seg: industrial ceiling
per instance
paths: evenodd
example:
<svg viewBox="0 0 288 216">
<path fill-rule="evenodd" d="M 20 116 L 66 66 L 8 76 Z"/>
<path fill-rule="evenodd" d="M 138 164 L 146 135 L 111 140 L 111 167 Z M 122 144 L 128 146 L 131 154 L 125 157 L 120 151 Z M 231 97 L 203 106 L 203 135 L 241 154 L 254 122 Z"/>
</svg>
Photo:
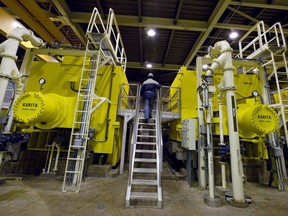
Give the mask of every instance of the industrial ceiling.
<svg viewBox="0 0 288 216">
<path fill-rule="evenodd" d="M 148 73 L 153 72 L 157 80 L 164 85 L 170 85 L 179 69 L 183 65 L 189 68 L 195 68 L 196 57 L 206 55 L 208 46 L 213 46 L 217 41 L 226 40 L 231 43 L 235 56 L 238 52 L 238 45 L 237 39 L 232 41 L 229 37 L 230 31 L 235 30 L 241 35 L 238 39 L 259 21 L 263 21 L 268 27 L 277 22 L 281 22 L 286 36 L 288 32 L 288 0 L 282 0 L 127 0 L 123 1 L 117 0 L 83 0 L 79 1 L 73 0 L 1 0 L 1 10 L 8 13 L 13 19 L 17 19 L 24 26 L 31 29 L 39 36 L 48 42 L 56 42 L 75 47 L 84 47 L 86 42 L 85 33 L 93 7 L 97 7 L 101 14 L 103 20 L 107 19 L 109 8 L 114 10 L 128 59 L 126 74 L 130 82 L 141 82 L 145 80 Z M 0 10 L 1 34 L 6 35 L 3 25 L 7 25 Z M 156 36 L 152 38 L 147 36 L 146 31 L 153 27 L 156 31 Z M 154 65 L 152 69 L 146 69 L 145 62 L 150 62 Z M 5 37 L 1 37 L 2 42 Z"/>
</svg>

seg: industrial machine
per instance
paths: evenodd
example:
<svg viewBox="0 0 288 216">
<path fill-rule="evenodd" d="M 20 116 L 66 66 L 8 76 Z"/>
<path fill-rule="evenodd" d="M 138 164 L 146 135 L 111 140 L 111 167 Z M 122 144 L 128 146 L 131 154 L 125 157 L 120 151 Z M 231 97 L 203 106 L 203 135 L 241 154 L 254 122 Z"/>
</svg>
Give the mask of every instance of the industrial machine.
<svg viewBox="0 0 288 216">
<path fill-rule="evenodd" d="M 51 49 L 51 46 L 32 49 L 27 50 L 19 73 L 15 72 L 15 58 L 10 54 L 6 56 L 11 63 L 10 70 L 6 68 L 4 72 L 8 74 L 0 81 L 7 83 L 7 79 L 13 76 L 24 77 L 19 82 L 16 98 L 13 104 L 13 116 L 9 113 L 10 117 L 6 122 L 6 131 L 14 130 L 31 135 L 27 147 L 28 151 L 41 152 L 48 152 L 43 173 L 64 172 L 63 190 L 72 189 L 79 193 L 85 163 L 89 163 L 87 154 L 91 152 L 95 155 L 89 161 L 101 157 L 102 163 L 108 163 L 114 166 L 120 161 L 120 155 L 122 134 L 121 129 L 122 119 L 117 116 L 118 102 L 118 97 L 122 84 L 128 83 L 125 75 L 126 61 L 126 56 L 122 41 L 113 10 L 110 10 L 107 25 L 102 24 L 101 29 L 97 24 L 101 18 L 96 7 L 93 11 L 86 35 L 87 39 L 86 49 L 73 50 L 65 48 Z M 18 30 L 11 33 L 8 40 L 15 40 L 19 43 L 19 38 L 23 40 L 30 40 L 41 45 L 42 41 L 34 36 L 30 30 Z M 54 58 L 53 62 L 32 61 L 36 55 L 48 55 Z M 66 166 L 63 170 L 63 163 L 58 163 L 59 158 L 67 158 Z M 56 157 L 53 156 L 54 149 L 57 149 Z M 1 95 L 1 103 L 5 96 Z M 16 124 L 12 125 L 13 117 Z M 17 39 L 17 32 L 21 33 Z M 3 58 L 1 67 L 5 59 Z M 23 39 L 20 35 L 24 34 Z"/>
<path fill-rule="evenodd" d="M 222 179 L 222 191 L 226 191 L 226 172 L 230 172 L 233 189 L 233 195 L 227 195 L 226 200 L 234 206 L 245 207 L 252 199 L 244 195 L 243 186 L 243 181 L 247 180 L 264 182 L 270 185 L 274 184 L 278 186 L 280 191 L 284 190 L 286 171 L 283 153 L 283 140 L 287 140 L 287 106 L 285 100 L 287 89 L 287 78 L 288 72 L 285 52 L 287 48 L 281 26 L 278 22 L 269 29 L 265 29 L 263 21 L 259 23 L 240 39 L 239 46 L 240 53 L 232 57 L 233 50 L 227 41 L 219 41 L 211 48 L 207 56 L 197 58 L 196 71 L 187 70 L 184 66 L 180 69 L 172 85 L 174 87 L 179 87 L 181 91 L 181 118 L 171 122 L 170 139 L 169 145 L 170 153 L 175 153 L 179 160 L 193 160 L 193 166 L 187 161 L 187 172 L 191 174 L 193 168 L 198 170 L 197 175 L 200 188 L 209 188 L 209 193 L 205 195 L 204 201 L 207 205 L 216 207 L 221 205 L 219 198 L 215 194 L 215 179 Z M 252 37 L 254 30 L 258 34 L 257 38 Z M 248 47 L 254 49 L 252 53 L 248 51 Z M 254 169 L 254 176 L 250 170 Z M 273 181 L 276 175 L 278 180 Z M 273 173 L 273 169 L 278 171 Z"/>
<path fill-rule="evenodd" d="M 277 184 L 280 191 L 284 190 L 284 179 L 286 175 L 282 144 L 288 142 L 287 123 L 287 84 L 288 71 L 285 53 L 287 48 L 281 25 L 277 23 L 266 31 L 263 21 L 259 23 L 239 40 L 239 53 L 235 56 L 232 49 L 227 41 L 218 41 L 209 51 L 206 56 L 197 58 L 196 71 L 181 67 L 171 86 L 163 86 L 159 93 L 152 120 L 149 124 L 143 122 L 140 97 L 140 85 L 128 83 L 125 73 L 127 59 L 113 10 L 110 10 L 106 26 L 102 21 L 98 10 L 94 8 L 86 33 L 87 41 L 85 50 L 57 49 L 43 47 L 43 41 L 35 36 L 28 29 L 17 29 L 8 36 L 8 40 L 0 45 L 2 56 L 0 80 L 1 93 L 6 91 L 10 79 L 17 79 L 17 89 L 13 95 L 13 116 L 11 107 L 1 112 L 5 123 L 0 138 L 0 165 L 4 153 L 18 135 L 17 143 L 27 143 L 26 150 L 40 158 L 41 163 L 46 165 L 40 169 L 45 173 L 54 173 L 63 170 L 64 178 L 62 191 L 72 190 L 79 193 L 85 167 L 88 162 L 88 153 L 92 153 L 97 158 L 102 157 L 97 162 L 105 162 L 115 166 L 120 163 L 119 173 L 122 174 L 127 153 L 126 138 L 130 131 L 129 162 L 129 177 L 126 195 L 126 204 L 128 208 L 131 199 L 156 199 L 158 208 L 162 207 L 162 192 L 161 177 L 163 154 L 163 144 L 178 160 L 186 162 L 187 177 L 189 184 L 193 180 L 192 176 L 196 174 L 200 188 L 210 190 L 204 197 L 204 201 L 208 206 L 219 207 L 221 203 L 215 192 L 215 179 L 222 182 L 221 190 L 227 190 L 226 179 L 232 180 L 233 195 L 226 195 L 227 201 L 234 206 L 246 207 L 249 200 L 243 191 L 243 181 L 252 179 L 258 181 L 269 181 L 270 185 Z M 17 48 L 20 40 L 30 40 L 34 46 L 42 46 L 42 48 L 27 49 L 20 72 L 15 64 Z M 135 185 L 156 186 L 156 192 L 150 193 L 133 191 Z M 35 55 L 49 55 L 57 62 L 46 62 L 34 61 Z M 155 173 L 156 179 L 137 179 L 135 173 Z M 261 178 L 253 176 L 249 171 L 251 165 L 261 173 Z M 156 163 L 154 168 L 137 167 L 138 163 Z M 250 34 L 255 31 L 259 34 L 253 41 Z M 5 95 L 1 94 L 0 107 L 2 107 Z M 65 158 L 66 166 L 59 162 L 60 158 Z M 168 142 L 163 141 L 164 136 L 168 137 Z M 155 154 L 148 157 L 146 153 Z M 273 181 L 276 175 L 278 180 Z M 207 64 L 208 68 L 202 69 Z"/>
</svg>

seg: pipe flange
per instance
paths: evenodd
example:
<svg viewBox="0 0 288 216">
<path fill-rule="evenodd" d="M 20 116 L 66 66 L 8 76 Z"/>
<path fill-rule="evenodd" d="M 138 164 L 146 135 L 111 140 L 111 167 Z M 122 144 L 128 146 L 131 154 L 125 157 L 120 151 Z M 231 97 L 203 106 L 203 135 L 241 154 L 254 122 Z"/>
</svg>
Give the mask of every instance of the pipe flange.
<svg viewBox="0 0 288 216">
<path fill-rule="evenodd" d="M 0 73 L 0 77 L 3 78 L 8 79 L 12 79 L 12 76 L 11 76 L 7 74 Z"/>
<path fill-rule="evenodd" d="M 6 57 L 11 58 L 15 61 L 19 58 L 15 55 L 7 53 L 1 53 L 0 56 L 2 57 Z"/>
<path fill-rule="evenodd" d="M 237 90 L 237 87 L 235 86 L 231 86 L 229 87 L 225 87 L 221 88 L 224 90 L 222 91 L 233 90 Z"/>
</svg>

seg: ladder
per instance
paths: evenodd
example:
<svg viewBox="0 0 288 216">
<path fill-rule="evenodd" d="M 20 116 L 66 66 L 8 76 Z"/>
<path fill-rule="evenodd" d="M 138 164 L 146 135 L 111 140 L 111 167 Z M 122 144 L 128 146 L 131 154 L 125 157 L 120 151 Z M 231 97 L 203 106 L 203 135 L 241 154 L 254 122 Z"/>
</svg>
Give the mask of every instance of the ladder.
<svg viewBox="0 0 288 216">
<path fill-rule="evenodd" d="M 137 201 L 141 202 L 150 201 L 156 201 L 157 203 L 156 208 L 162 208 L 162 193 L 161 182 L 162 160 L 163 147 L 162 138 L 161 124 L 159 100 L 159 95 L 157 99 L 156 113 L 155 117 L 150 119 L 148 123 L 144 123 L 143 111 L 140 111 L 140 99 L 136 109 L 136 115 L 134 118 L 134 123 L 133 134 L 131 143 L 130 154 L 129 175 L 128 184 L 126 194 L 126 201 L 125 206 L 130 207 L 132 201 Z"/>
<path fill-rule="evenodd" d="M 109 64 L 116 66 L 116 64 L 121 64 L 125 70 L 126 64 L 126 57 L 121 38 L 119 33 L 114 33 L 115 23 L 114 11 L 110 9 L 108 19 L 107 28 L 103 23 L 97 8 L 94 8 L 86 33 L 87 38 L 87 42 L 81 76 L 80 80 L 73 121 L 70 139 L 65 170 L 62 191 L 65 192 L 71 190 L 79 193 L 82 180 L 83 172 L 85 161 L 87 144 L 90 138 L 89 134 L 94 129 L 90 129 L 90 122 L 91 114 L 106 101 L 110 102 L 106 97 L 100 97 L 95 94 L 95 89 L 98 70 L 104 65 Z M 117 37 L 111 40 L 111 35 Z M 100 22 L 100 26 L 95 25 Z M 119 30 L 117 26 L 116 30 Z"/>
<path fill-rule="evenodd" d="M 256 59 L 261 60 L 266 73 L 265 78 L 268 85 L 264 88 L 268 88 L 268 98 L 266 98 L 270 106 L 274 108 L 277 112 L 281 122 L 280 127 L 283 127 L 286 143 L 288 146 L 288 134 L 287 130 L 288 114 L 288 70 L 286 56 L 286 52 L 287 48 L 281 24 L 278 22 L 266 30 L 263 21 L 260 21 L 239 40 L 239 57 L 243 58 L 245 51 L 252 48 L 253 52 L 246 56 L 247 59 Z M 278 185 L 280 192 L 285 190 L 284 178 L 286 177 L 286 169 L 284 163 L 283 151 L 279 143 L 280 143 L 275 133 L 274 133 L 269 135 L 269 136 L 272 141 L 272 145 L 274 152 L 273 158 L 274 156 L 278 178 Z M 248 36 L 254 31 L 257 31 L 257 35 L 253 40 L 243 47 L 243 42 L 247 41 Z"/>
<path fill-rule="evenodd" d="M 288 133 L 287 129 L 288 113 L 288 70 L 286 56 L 286 51 L 287 49 L 285 39 L 282 28 L 281 23 L 276 23 L 272 26 L 266 30 L 265 26 L 263 21 L 260 21 L 248 32 L 239 41 L 239 54 L 242 59 L 243 55 L 248 49 L 253 47 L 254 51 L 247 56 L 248 59 L 257 59 L 263 62 L 262 66 L 266 69 L 266 72 L 268 80 L 273 85 L 270 85 L 271 100 L 270 105 L 272 107 L 276 110 L 281 121 L 281 126 L 284 130 L 286 142 L 288 146 Z M 242 45 L 248 37 L 254 30 L 257 30 L 258 36 L 244 47 Z"/>
</svg>

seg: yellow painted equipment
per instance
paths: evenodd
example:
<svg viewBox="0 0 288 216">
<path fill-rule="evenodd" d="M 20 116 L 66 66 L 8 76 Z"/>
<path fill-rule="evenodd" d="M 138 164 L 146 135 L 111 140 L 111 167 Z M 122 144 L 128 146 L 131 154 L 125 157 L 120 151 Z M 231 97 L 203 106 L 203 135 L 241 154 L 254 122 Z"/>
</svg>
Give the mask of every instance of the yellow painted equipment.
<svg viewBox="0 0 288 216">
<path fill-rule="evenodd" d="M 67 103 L 68 99 L 57 94 L 52 93 L 44 95 L 40 92 L 27 92 L 20 96 L 16 101 L 14 105 L 14 116 L 17 122 L 22 122 L 28 124 L 33 124 L 37 127 L 41 129 L 50 129 L 60 127 L 69 127 L 71 124 L 71 109 L 69 109 L 69 103 Z M 64 124 L 64 119 L 66 121 Z M 70 125 L 68 120 L 70 120 Z"/>
<path fill-rule="evenodd" d="M 268 105 L 259 104 L 252 106 L 241 104 L 240 103 L 238 110 L 238 121 L 240 132 L 240 136 L 245 137 L 253 138 L 259 135 L 272 133 L 278 129 L 279 122 L 277 114 L 274 110 L 273 108 L 266 106 Z"/>
<path fill-rule="evenodd" d="M 25 93 L 18 98 L 14 105 L 15 121 L 24 123 L 28 127 L 30 132 L 37 131 L 44 129 L 71 128 L 72 126 L 75 109 L 75 107 L 83 61 L 83 57 L 79 57 L 65 56 L 61 63 L 33 62 Z M 95 94 L 101 97 L 107 97 L 112 103 L 105 102 L 96 110 L 92 113 L 90 127 L 95 130 L 94 137 L 88 141 L 94 153 L 99 153 L 108 154 L 108 162 L 114 165 L 119 161 L 121 148 L 121 142 L 122 134 L 121 129 L 122 119 L 117 117 L 118 96 L 123 83 L 128 83 L 124 70 L 121 66 L 112 67 L 111 65 L 105 65 L 99 69 L 97 77 Z M 43 77 L 47 82 L 41 86 L 38 81 Z M 95 99 L 94 106 L 99 102 Z M 77 116 L 79 122 L 81 116 Z"/>
<path fill-rule="evenodd" d="M 277 130 L 279 125 L 279 120 L 276 111 L 267 105 L 261 104 L 260 97 L 252 97 L 252 93 L 255 89 L 260 95 L 262 91 L 262 86 L 259 77 L 255 74 L 239 74 L 235 72 L 234 75 L 235 83 L 237 87 L 236 93 L 239 133 L 241 140 L 245 140 L 244 148 L 253 149 L 251 155 L 263 158 L 263 157 L 267 158 L 267 153 L 263 136 Z M 188 70 L 183 66 L 179 71 L 172 85 L 174 87 L 179 87 L 181 92 L 181 119 L 172 121 L 171 124 L 170 139 L 181 143 L 182 139 L 181 135 L 182 129 L 181 121 L 189 118 L 193 118 L 197 119 L 198 115 L 197 108 L 198 110 L 198 94 L 197 87 L 198 85 L 195 71 Z M 219 109 L 218 103 L 220 90 L 217 88 L 212 98 L 214 115 L 212 120 L 214 124 L 213 135 L 220 136 L 219 124 L 220 120 L 218 115 Z M 225 95 L 222 96 L 223 128 L 224 137 L 225 136 L 229 135 L 228 128 L 226 104 Z M 223 76 L 223 72 L 219 70 L 214 72 L 214 85 L 218 86 L 221 81 Z M 256 145 L 256 148 L 250 148 L 250 145 Z M 217 140 L 215 144 L 217 147 Z"/>
</svg>

